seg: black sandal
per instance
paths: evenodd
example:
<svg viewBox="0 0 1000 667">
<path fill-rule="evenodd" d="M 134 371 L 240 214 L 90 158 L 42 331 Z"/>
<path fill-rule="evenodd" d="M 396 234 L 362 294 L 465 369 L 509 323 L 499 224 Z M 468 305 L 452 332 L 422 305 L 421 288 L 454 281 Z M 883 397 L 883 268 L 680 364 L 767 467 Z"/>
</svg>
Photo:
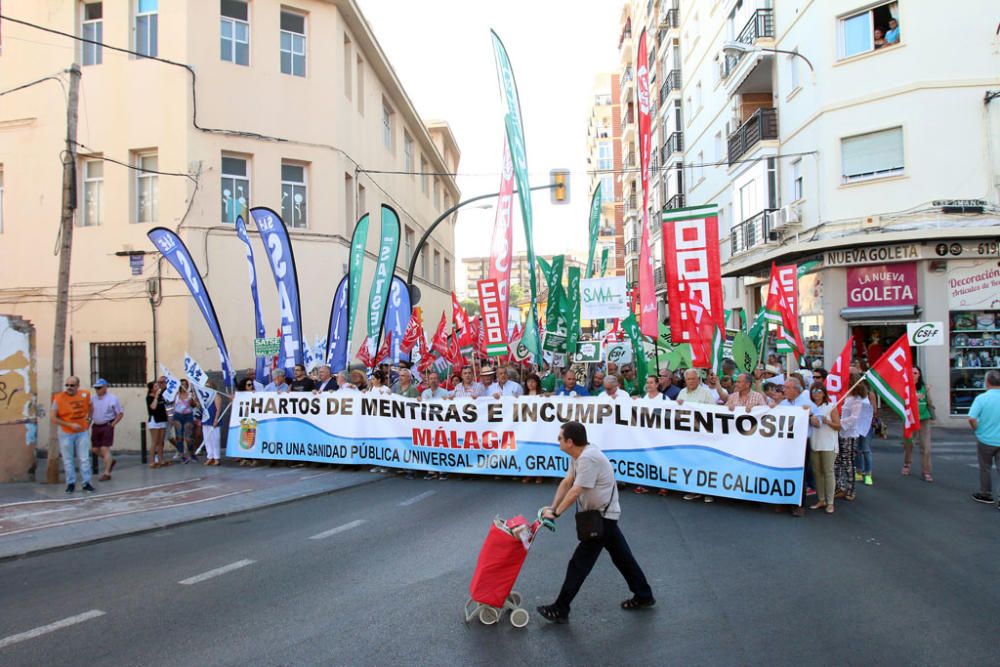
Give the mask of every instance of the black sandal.
<svg viewBox="0 0 1000 667">
<path fill-rule="evenodd" d="M 543 605 L 536 608 L 537 612 L 544 618 L 549 621 L 555 623 L 568 623 L 568 615 L 561 612 L 557 609 L 555 605 Z"/>
<path fill-rule="evenodd" d="M 625 610 L 638 610 L 638 609 L 651 607 L 655 605 L 655 599 L 652 598 L 648 599 L 644 599 L 636 597 L 633 597 L 622 602 L 620 606 Z"/>
</svg>

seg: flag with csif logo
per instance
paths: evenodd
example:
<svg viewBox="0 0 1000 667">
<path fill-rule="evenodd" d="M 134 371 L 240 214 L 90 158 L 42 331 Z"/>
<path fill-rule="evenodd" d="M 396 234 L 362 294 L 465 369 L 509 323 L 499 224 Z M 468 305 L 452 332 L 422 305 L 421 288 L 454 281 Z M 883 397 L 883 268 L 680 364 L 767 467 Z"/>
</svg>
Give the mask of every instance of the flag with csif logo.
<svg viewBox="0 0 1000 667">
<path fill-rule="evenodd" d="M 850 337 L 841 353 L 833 363 L 827 376 L 825 382 L 826 389 L 831 399 L 835 402 L 839 402 L 849 388 L 850 368 L 850 362 L 853 343 L 853 337 Z"/>
<path fill-rule="evenodd" d="M 179 274 L 195 301 L 214 339 L 219 352 L 224 381 L 227 388 L 232 389 L 235 385 L 235 378 L 233 373 L 229 355 L 213 304 L 195 263 L 186 247 L 178 236 L 171 230 L 161 227 L 156 227 L 147 233 L 148 238 Z"/>
</svg>

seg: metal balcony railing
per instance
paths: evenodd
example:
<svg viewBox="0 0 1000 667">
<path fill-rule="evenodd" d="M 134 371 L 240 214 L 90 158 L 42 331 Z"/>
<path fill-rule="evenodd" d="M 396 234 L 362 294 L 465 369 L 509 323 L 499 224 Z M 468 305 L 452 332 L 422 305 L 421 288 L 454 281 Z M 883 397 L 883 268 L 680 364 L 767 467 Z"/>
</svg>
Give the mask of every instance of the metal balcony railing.
<svg viewBox="0 0 1000 667">
<path fill-rule="evenodd" d="M 636 155 L 634 151 L 630 151 L 626 156 L 625 161 L 625 166 L 628 168 L 634 168 L 636 165 Z"/>
<path fill-rule="evenodd" d="M 639 238 L 631 238 L 625 245 L 625 255 L 638 254 L 639 248 Z"/>
<path fill-rule="evenodd" d="M 734 163 L 760 141 L 778 138 L 778 127 L 777 110 L 773 108 L 760 108 L 751 115 L 749 119 L 728 137 L 728 161 L 730 165 Z"/>
<path fill-rule="evenodd" d="M 620 130 L 624 133 L 626 127 L 634 122 L 632 116 L 632 110 L 630 109 L 623 113 L 620 124 Z"/>
<path fill-rule="evenodd" d="M 668 4 L 666 3 L 661 7 L 660 24 L 660 28 L 677 28 L 679 24 L 679 11 L 677 3 Z"/>
<path fill-rule="evenodd" d="M 746 252 L 757 246 L 762 245 L 768 241 L 772 225 L 772 217 L 778 209 L 766 209 L 733 227 L 731 231 L 731 254 L 735 255 Z"/>
<path fill-rule="evenodd" d="M 654 275 L 655 285 L 657 289 L 666 288 L 665 269 L 662 267 L 654 267 Z"/>
<path fill-rule="evenodd" d="M 624 89 L 633 79 L 633 70 L 631 66 L 630 66 L 622 73 L 620 83 L 620 89 Z"/>
<path fill-rule="evenodd" d="M 760 38 L 774 38 L 774 22 L 773 9 L 767 8 L 762 8 L 756 10 L 735 40 L 751 46 Z M 740 53 L 733 55 L 726 55 L 721 67 L 721 74 L 723 79 L 728 77 L 745 54 Z"/>
<path fill-rule="evenodd" d="M 679 193 L 668 199 L 664 207 L 664 210 L 672 210 L 681 208 L 685 207 L 685 203 L 686 199 L 684 194 Z"/>
<path fill-rule="evenodd" d="M 675 69 L 670 71 L 659 88 L 659 103 L 661 107 L 664 103 L 672 90 L 680 90 L 681 84 L 681 73 L 679 69 Z"/>
<path fill-rule="evenodd" d="M 665 164 L 673 153 L 680 152 L 684 150 L 683 132 L 679 131 L 675 131 L 670 135 L 667 138 L 662 148 L 663 160 Z"/>
<path fill-rule="evenodd" d="M 634 192 L 628 196 L 626 200 L 626 211 L 634 211 L 638 209 L 638 203 L 637 196 Z"/>
</svg>

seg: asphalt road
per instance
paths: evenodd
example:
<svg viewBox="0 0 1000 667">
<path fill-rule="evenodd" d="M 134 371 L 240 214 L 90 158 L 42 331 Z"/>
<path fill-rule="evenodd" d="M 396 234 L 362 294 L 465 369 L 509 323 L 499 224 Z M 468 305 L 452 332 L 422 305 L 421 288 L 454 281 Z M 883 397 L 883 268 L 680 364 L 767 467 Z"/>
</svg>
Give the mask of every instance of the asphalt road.
<svg viewBox="0 0 1000 667">
<path fill-rule="evenodd" d="M 556 534 L 543 533 L 530 551 L 517 586 L 533 615 L 527 629 L 463 623 L 462 609 L 480 545 L 495 514 L 531 513 L 550 500 L 555 486 L 491 480 L 410 481 L 396 478 L 272 509 L 0 563 L 0 663 L 6 666 L 47 664 L 178 665 L 618 664 L 751 665 L 996 665 L 1000 660 L 996 638 L 1000 606 L 1000 510 L 970 500 L 977 478 L 970 444 L 939 442 L 934 484 L 898 475 L 898 445 L 876 444 L 876 486 L 859 490 L 858 501 L 841 503 L 835 516 L 811 512 L 802 520 L 749 504 L 684 502 L 675 493 L 668 497 L 624 495 L 622 527 L 659 600 L 655 609 L 626 613 L 617 606 L 629 593 L 605 554 L 578 596 L 569 625 L 548 625 L 533 609 L 555 598 L 574 542 L 572 518 L 564 517 Z"/>
</svg>

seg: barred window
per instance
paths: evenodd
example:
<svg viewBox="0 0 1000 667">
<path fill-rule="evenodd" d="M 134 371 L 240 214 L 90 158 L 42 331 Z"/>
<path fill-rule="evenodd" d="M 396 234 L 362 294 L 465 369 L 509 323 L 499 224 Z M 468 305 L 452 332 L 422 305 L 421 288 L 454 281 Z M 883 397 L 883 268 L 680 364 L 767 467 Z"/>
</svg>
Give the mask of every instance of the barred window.
<svg viewBox="0 0 1000 667">
<path fill-rule="evenodd" d="M 100 378 L 106 380 L 110 386 L 131 387 L 143 387 L 146 383 L 146 344 L 142 342 L 114 342 L 112 343 L 91 343 L 91 386 Z"/>
</svg>

